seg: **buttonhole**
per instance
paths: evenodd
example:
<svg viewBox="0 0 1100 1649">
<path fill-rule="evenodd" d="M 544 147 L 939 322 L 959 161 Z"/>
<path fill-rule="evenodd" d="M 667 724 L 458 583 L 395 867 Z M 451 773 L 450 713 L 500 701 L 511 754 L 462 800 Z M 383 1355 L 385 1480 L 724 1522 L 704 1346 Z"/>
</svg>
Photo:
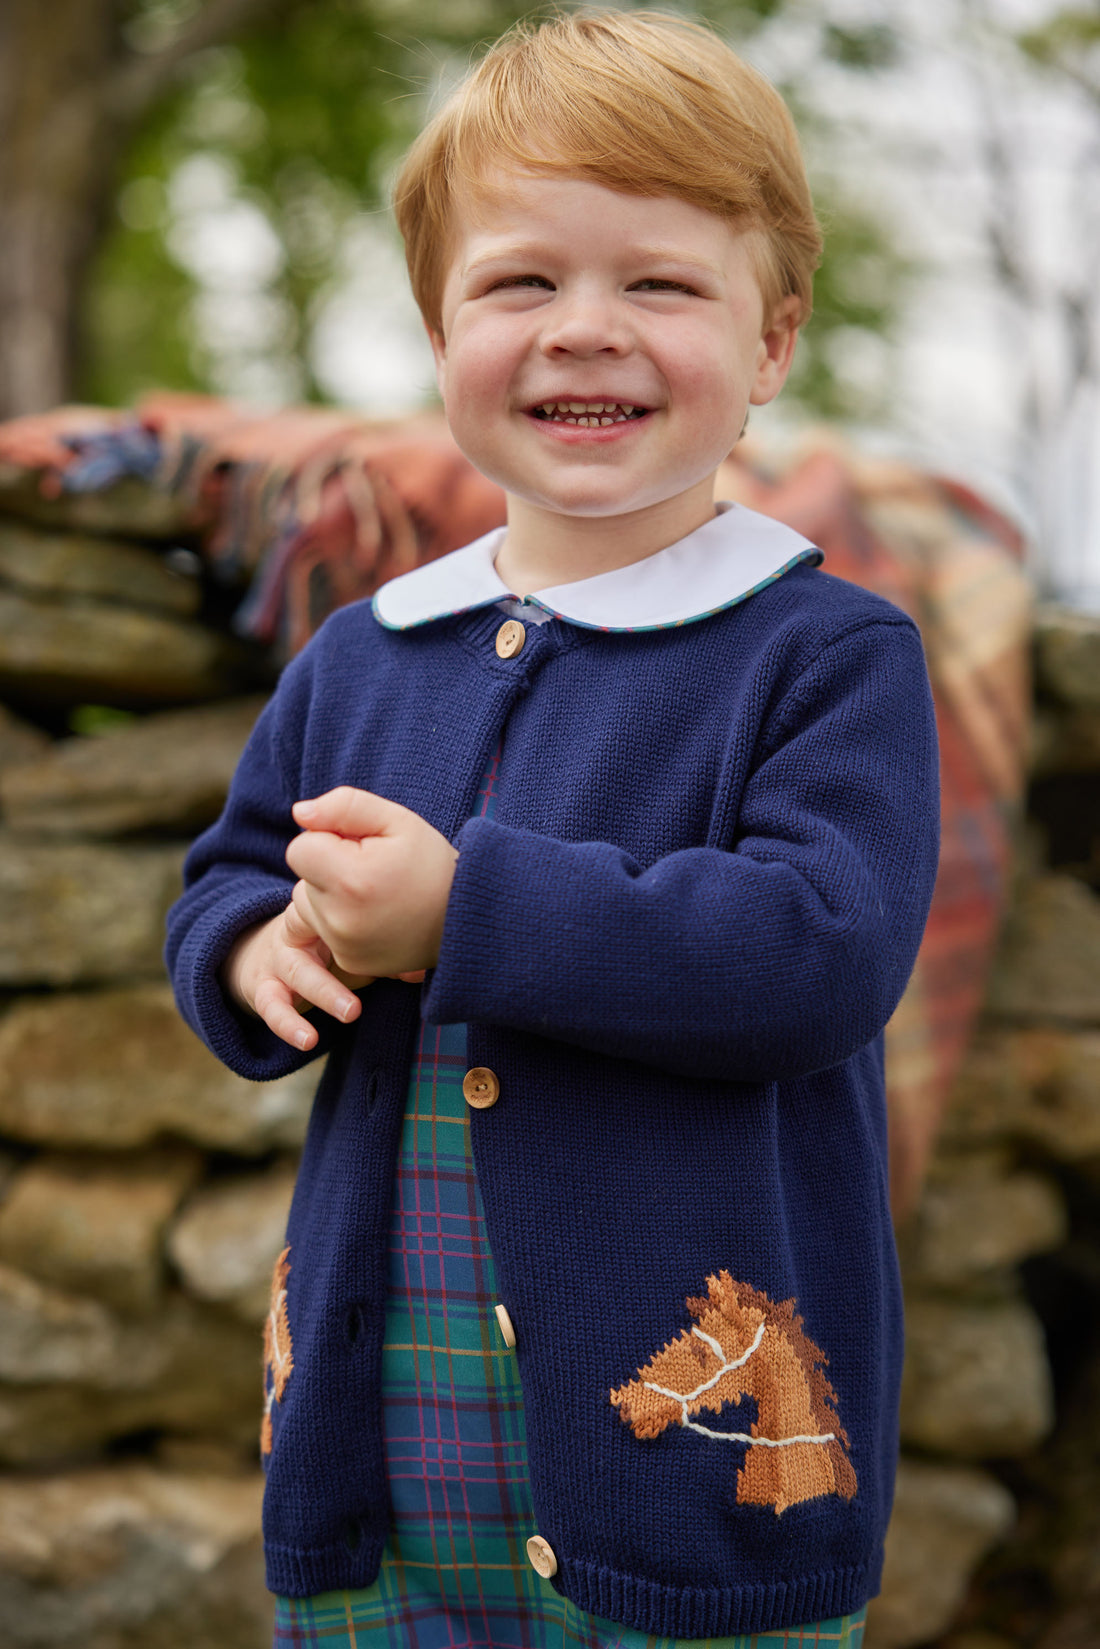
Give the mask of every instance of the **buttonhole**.
<svg viewBox="0 0 1100 1649">
<path fill-rule="evenodd" d="M 349 1552 L 354 1553 L 358 1550 L 362 1542 L 363 1528 L 361 1521 L 355 1518 L 350 1518 L 345 1522 L 343 1530 L 343 1540 Z"/>
<path fill-rule="evenodd" d="M 368 1078 L 365 1093 L 365 1099 L 368 1115 L 373 1112 L 379 1095 L 380 1075 L 378 1071 L 373 1071 Z"/>
<path fill-rule="evenodd" d="M 348 1308 L 345 1317 L 345 1331 L 347 1340 L 350 1345 L 356 1345 L 364 1330 L 364 1321 L 362 1307 L 358 1304 L 354 1304 Z"/>
</svg>

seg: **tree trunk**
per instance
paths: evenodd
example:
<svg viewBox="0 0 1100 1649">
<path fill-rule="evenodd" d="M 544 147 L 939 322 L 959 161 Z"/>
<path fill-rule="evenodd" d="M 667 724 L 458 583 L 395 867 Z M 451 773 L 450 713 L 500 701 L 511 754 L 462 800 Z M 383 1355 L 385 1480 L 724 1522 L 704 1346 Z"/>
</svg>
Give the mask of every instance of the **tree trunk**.
<svg viewBox="0 0 1100 1649">
<path fill-rule="evenodd" d="M 78 343 L 80 299 L 87 269 L 108 223 L 119 161 L 140 122 L 195 54 L 257 24 L 269 24 L 307 0 L 208 0 L 159 51 L 139 52 L 128 47 L 120 29 L 120 0 L 0 0 L 0 418 L 48 409 L 70 398 Z"/>
<path fill-rule="evenodd" d="M 80 285 L 107 215 L 122 133 L 119 119 L 109 106 L 120 52 L 116 0 L 4 0 L 0 7 L 0 318 L 0 418 L 58 405 L 71 393 Z"/>
</svg>

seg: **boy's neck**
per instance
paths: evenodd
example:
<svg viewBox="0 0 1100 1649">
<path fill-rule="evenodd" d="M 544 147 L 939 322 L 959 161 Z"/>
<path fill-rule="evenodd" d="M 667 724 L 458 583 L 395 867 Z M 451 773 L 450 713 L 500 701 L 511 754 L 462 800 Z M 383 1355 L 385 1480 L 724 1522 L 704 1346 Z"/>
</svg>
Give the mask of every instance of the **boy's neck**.
<svg viewBox="0 0 1100 1649">
<path fill-rule="evenodd" d="M 523 598 L 537 591 L 574 582 L 638 562 L 685 537 L 714 517 L 713 479 L 708 477 L 701 485 L 675 497 L 637 511 L 606 517 L 577 517 L 546 510 L 509 494 L 507 533 L 495 560 L 496 573 L 511 592 Z"/>
</svg>

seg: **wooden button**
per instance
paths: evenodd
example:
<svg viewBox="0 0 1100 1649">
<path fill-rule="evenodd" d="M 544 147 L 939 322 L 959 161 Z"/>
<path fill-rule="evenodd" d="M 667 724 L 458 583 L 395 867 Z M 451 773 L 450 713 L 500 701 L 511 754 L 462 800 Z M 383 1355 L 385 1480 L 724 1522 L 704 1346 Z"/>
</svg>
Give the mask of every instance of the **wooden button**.
<svg viewBox="0 0 1100 1649">
<path fill-rule="evenodd" d="M 488 1068 L 476 1067 L 468 1071 L 463 1080 L 463 1093 L 467 1103 L 474 1109 L 487 1109 L 496 1103 L 499 1097 L 500 1089 L 499 1081 L 494 1072 Z"/>
<path fill-rule="evenodd" d="M 526 1546 L 527 1555 L 532 1566 L 543 1578 L 549 1579 L 558 1572 L 558 1561 L 552 1548 L 543 1537 L 536 1535 L 528 1539 Z"/>
<path fill-rule="evenodd" d="M 516 620 L 508 620 L 500 626 L 495 639 L 495 649 L 498 656 L 504 660 L 517 656 L 524 646 L 526 634 L 524 625 Z"/>
<path fill-rule="evenodd" d="M 502 1337 L 507 1347 L 514 1348 L 516 1344 L 516 1335 L 511 1319 L 506 1307 L 501 1303 L 497 1303 L 494 1309 Z"/>
</svg>

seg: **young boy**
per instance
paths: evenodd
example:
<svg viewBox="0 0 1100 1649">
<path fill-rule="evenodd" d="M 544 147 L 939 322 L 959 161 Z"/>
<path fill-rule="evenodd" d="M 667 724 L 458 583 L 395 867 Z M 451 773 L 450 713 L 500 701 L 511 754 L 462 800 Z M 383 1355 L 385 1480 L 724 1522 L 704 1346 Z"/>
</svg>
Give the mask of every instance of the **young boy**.
<svg viewBox="0 0 1100 1649">
<path fill-rule="evenodd" d="M 604 11 L 505 36 L 418 141 L 397 183 L 397 212 L 455 440 L 507 492 L 507 526 L 336 614 L 287 670 L 245 753 L 222 819 L 193 847 L 168 949 L 182 1012 L 240 1074 L 271 1079 L 326 1051 L 266 1335 L 265 1541 L 280 1644 L 639 1646 L 756 1633 L 855 1644 L 878 1580 L 894 1472 L 902 1323 L 887 1199 L 882 1033 L 913 964 L 935 876 L 938 806 L 934 723 L 918 634 L 900 611 L 817 570 L 819 551 L 779 523 L 713 500 L 714 477 L 748 414 L 784 384 L 820 246 L 792 124 L 775 92 L 707 31 L 675 18 Z"/>
</svg>

